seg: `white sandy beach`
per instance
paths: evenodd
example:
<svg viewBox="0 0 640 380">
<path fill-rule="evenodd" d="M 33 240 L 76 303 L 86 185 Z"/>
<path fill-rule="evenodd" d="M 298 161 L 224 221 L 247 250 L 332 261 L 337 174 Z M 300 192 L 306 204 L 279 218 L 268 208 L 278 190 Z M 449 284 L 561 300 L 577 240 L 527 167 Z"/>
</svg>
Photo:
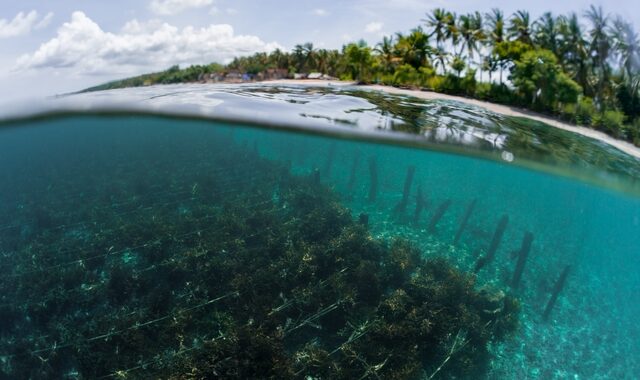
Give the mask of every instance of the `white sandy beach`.
<svg viewBox="0 0 640 380">
<path fill-rule="evenodd" d="M 640 159 L 640 148 L 628 142 L 616 139 L 602 132 L 590 128 L 578 126 L 563 122 L 551 117 L 524 109 L 457 96 L 448 95 L 429 91 L 411 90 L 379 85 L 366 85 L 362 88 L 396 94 L 413 96 L 418 98 L 432 100 L 440 99 L 457 101 L 484 108 L 493 112 L 509 116 L 523 117 L 542 122 L 551 126 L 586 136 L 606 143 L 630 155 Z M 275 84 L 295 84 L 321 86 L 341 86 L 354 85 L 354 82 L 319 80 L 279 80 L 267 82 Z"/>
</svg>

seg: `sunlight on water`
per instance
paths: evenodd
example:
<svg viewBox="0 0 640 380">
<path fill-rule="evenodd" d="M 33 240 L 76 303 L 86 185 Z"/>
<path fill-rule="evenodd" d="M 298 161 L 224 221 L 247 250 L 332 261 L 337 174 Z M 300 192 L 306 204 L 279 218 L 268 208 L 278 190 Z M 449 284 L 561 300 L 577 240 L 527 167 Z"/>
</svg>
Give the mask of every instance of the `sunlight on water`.
<svg viewBox="0 0 640 380">
<path fill-rule="evenodd" d="M 636 317 L 640 311 L 640 200 L 637 195 L 638 161 L 599 143 L 455 104 L 430 104 L 411 99 L 395 102 L 380 94 L 300 89 L 288 93 L 251 87 L 220 94 L 197 94 L 217 105 L 220 117 L 231 118 L 249 103 L 246 93 L 258 98 L 253 112 L 276 112 L 285 125 L 311 118 L 315 123 L 352 128 L 365 124 L 418 134 L 420 141 L 392 140 L 393 145 L 352 135 L 349 139 L 276 130 L 219 121 L 136 114 L 102 115 L 78 114 L 5 123 L 0 132 L 0 288 L 0 371 L 10 378 L 167 378 L 192 371 L 193 376 L 307 378 L 630 378 L 640 371 Z M 504 158 L 505 151 L 528 163 L 520 165 Z M 440 128 L 453 130 L 447 139 L 437 138 Z M 500 127 L 501 143 L 487 137 Z"/>
</svg>

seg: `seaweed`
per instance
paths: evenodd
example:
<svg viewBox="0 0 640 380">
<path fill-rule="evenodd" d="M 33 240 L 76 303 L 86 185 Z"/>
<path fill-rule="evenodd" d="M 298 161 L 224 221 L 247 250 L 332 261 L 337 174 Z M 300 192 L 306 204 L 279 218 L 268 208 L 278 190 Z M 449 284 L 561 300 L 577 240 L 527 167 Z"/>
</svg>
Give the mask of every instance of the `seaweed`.
<svg viewBox="0 0 640 380">
<path fill-rule="evenodd" d="M 258 378 L 300 379 L 309 378 L 483 378 L 492 359 L 487 346 L 505 339 L 517 329 L 518 301 L 498 289 L 476 289 L 474 274 L 462 272 L 443 258 L 427 258 L 409 241 L 393 237 L 390 244 L 373 236 L 368 230 L 369 216 L 365 212 L 355 218 L 329 186 L 320 182 L 318 170 L 307 176 L 294 176 L 285 164 L 261 158 L 256 150 L 221 139 L 215 150 L 205 144 L 196 150 L 192 144 L 161 144 L 154 164 L 144 160 L 131 165 L 131 157 L 124 155 L 107 174 L 119 190 L 111 198 L 99 193 L 94 199 L 37 212 L 38 227 L 28 241 L 17 245 L 7 275 L 0 279 L 0 287 L 11 302 L 0 307 L 0 355 L 4 358 L 0 373 L 9 378 L 208 378 L 231 379 Z M 370 199 L 377 193 L 377 167 L 373 158 L 369 163 L 372 177 Z M 62 185 L 54 192 L 43 196 L 42 203 L 51 202 L 70 190 Z M 88 192 L 93 185 L 78 179 L 70 185 L 78 192 Z M 409 168 L 403 199 L 408 197 L 412 174 Z M 425 205 L 419 188 L 416 212 Z M 86 162 L 86 175 L 100 172 Z M 57 254 L 35 256 L 43 248 Z M 443 215 L 451 201 L 441 204 Z"/>
</svg>

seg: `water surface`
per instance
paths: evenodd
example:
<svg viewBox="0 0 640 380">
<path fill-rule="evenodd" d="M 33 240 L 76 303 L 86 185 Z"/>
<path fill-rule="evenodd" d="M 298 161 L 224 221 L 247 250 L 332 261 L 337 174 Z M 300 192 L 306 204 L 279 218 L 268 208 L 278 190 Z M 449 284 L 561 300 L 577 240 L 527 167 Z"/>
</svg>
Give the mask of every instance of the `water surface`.
<svg viewBox="0 0 640 380">
<path fill-rule="evenodd" d="M 636 316 L 639 312 L 640 199 L 637 195 L 638 161 L 604 144 L 538 124 L 505 117 L 454 102 L 429 102 L 348 88 L 169 86 L 104 92 L 56 100 L 51 110 L 90 108 L 83 113 L 61 113 L 4 122 L 0 135 L 0 253 L 2 272 L 0 304 L 0 371 L 6 378 L 134 378 L 195 376 L 329 378 L 631 378 L 640 371 Z M 543 317 L 560 275 L 570 268 L 554 307 Z M 362 134 L 361 130 L 379 130 L 375 135 Z"/>
</svg>

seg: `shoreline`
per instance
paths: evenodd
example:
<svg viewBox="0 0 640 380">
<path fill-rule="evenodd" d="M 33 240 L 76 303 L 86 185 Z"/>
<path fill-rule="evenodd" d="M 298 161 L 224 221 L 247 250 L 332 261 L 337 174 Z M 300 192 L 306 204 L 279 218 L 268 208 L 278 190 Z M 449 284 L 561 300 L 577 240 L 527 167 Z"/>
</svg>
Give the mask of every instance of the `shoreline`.
<svg viewBox="0 0 640 380">
<path fill-rule="evenodd" d="M 427 100 L 449 100 L 456 101 L 475 106 L 484 108 L 492 112 L 507 116 L 523 117 L 544 123 L 552 127 L 575 133 L 603 142 L 620 150 L 640 160 L 640 148 L 626 141 L 616 139 L 600 131 L 586 127 L 574 125 L 554 118 L 549 116 L 525 109 L 458 96 L 439 93 L 431 91 L 415 90 L 403 89 L 390 86 L 380 85 L 358 85 L 354 82 L 341 81 L 337 80 L 306 80 L 285 79 L 281 80 L 264 81 L 263 83 L 280 84 L 312 85 L 341 86 L 356 86 L 375 91 L 379 91 L 391 94 L 406 95 Z"/>
</svg>

